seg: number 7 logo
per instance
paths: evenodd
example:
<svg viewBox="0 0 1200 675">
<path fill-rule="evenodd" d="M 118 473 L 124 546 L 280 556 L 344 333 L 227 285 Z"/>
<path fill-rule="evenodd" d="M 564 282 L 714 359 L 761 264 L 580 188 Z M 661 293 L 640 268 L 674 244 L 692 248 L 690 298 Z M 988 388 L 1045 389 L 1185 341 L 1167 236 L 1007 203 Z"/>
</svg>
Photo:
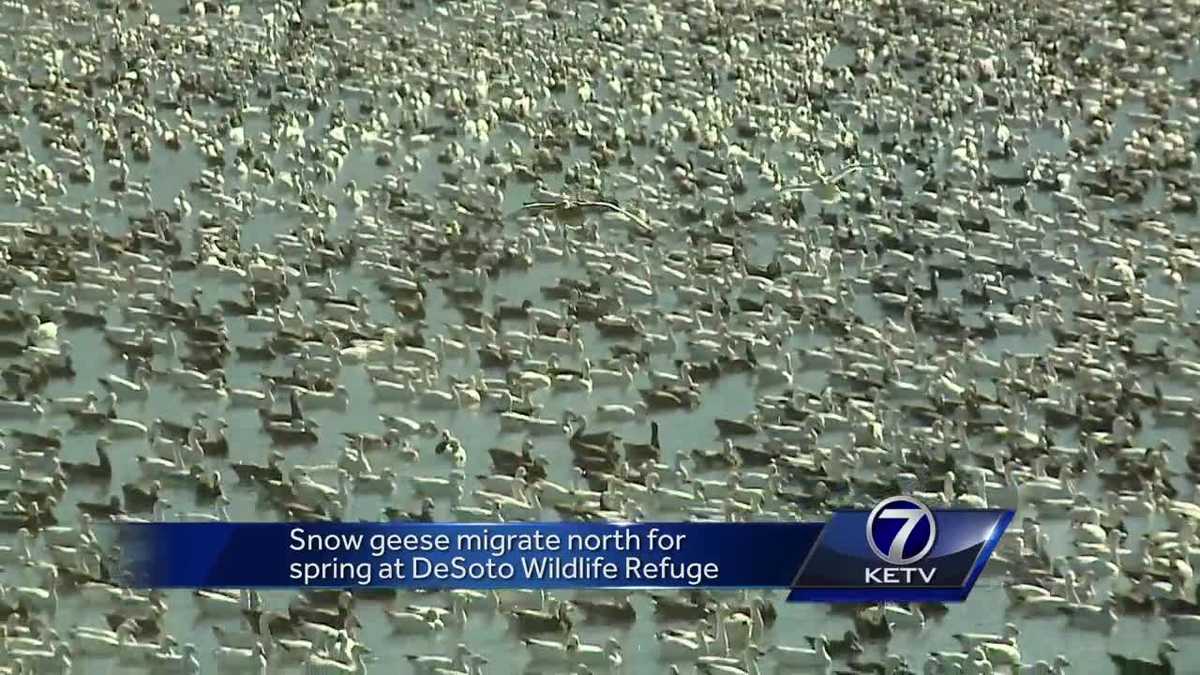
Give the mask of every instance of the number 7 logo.
<svg viewBox="0 0 1200 675">
<path fill-rule="evenodd" d="M 869 515 L 866 530 L 868 544 L 874 553 L 881 559 L 894 565 L 908 565 L 923 559 L 932 549 L 936 539 L 936 521 L 931 511 L 923 504 L 911 498 L 898 496 L 880 502 Z M 903 520 L 904 522 L 890 541 L 884 541 L 890 528 L 876 527 L 881 521 Z M 907 557 L 903 555 L 915 533 L 917 537 L 926 538 L 917 553 Z M 917 532 L 918 527 L 924 521 L 928 521 L 928 532 Z"/>
</svg>

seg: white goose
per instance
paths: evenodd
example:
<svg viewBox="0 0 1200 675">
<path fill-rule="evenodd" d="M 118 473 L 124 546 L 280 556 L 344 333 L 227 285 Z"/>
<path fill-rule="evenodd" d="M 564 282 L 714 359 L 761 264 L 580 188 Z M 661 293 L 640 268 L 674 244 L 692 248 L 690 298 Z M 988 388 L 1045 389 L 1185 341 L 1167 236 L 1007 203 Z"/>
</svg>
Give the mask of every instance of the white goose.
<svg viewBox="0 0 1200 675">
<path fill-rule="evenodd" d="M 468 659 L 467 662 L 451 668 L 434 668 L 429 671 L 431 675 L 484 675 L 483 664 L 487 663 L 487 659 L 479 655 L 472 654 Z"/>
<path fill-rule="evenodd" d="M 788 387 L 792 385 L 794 369 L 792 356 L 789 352 L 784 354 L 784 361 L 783 365 L 771 364 L 760 364 L 756 370 L 756 383 L 761 387 L 783 386 Z"/>
<path fill-rule="evenodd" d="M 1171 635 L 1176 636 L 1200 636 L 1200 615 L 1182 614 L 1173 614 L 1165 616 Z"/>
<path fill-rule="evenodd" d="M 1114 629 L 1119 619 L 1116 610 L 1117 602 L 1110 598 L 1102 605 L 1094 605 L 1077 603 L 1069 605 L 1068 609 L 1070 625 L 1080 629 L 1108 633 Z"/>
<path fill-rule="evenodd" d="M 212 382 L 210 375 L 193 369 L 183 368 L 172 368 L 167 371 L 167 378 L 169 382 L 181 387 L 196 386 L 208 384 Z M 214 378 L 219 371 L 214 371 Z"/>
<path fill-rule="evenodd" d="M 884 605 L 883 610 L 887 621 L 898 627 L 918 629 L 923 628 L 925 624 L 925 617 L 919 605 L 915 604 L 911 604 L 908 608 L 904 608 L 897 605 L 888 603 Z"/>
<path fill-rule="evenodd" d="M 396 353 L 394 333 L 386 333 L 383 341 L 355 341 L 348 347 L 341 349 L 341 355 L 343 362 L 348 364 L 365 363 L 385 363 L 390 361 Z"/>
<path fill-rule="evenodd" d="M 380 415 L 379 419 L 389 430 L 397 433 L 402 437 L 407 437 L 417 435 L 436 435 L 438 431 L 437 425 L 431 422 L 420 423 L 406 417 L 389 415 Z"/>
<path fill-rule="evenodd" d="M 346 410 L 349 405 L 350 399 L 348 389 L 343 385 L 337 385 L 333 391 L 319 391 L 307 389 L 298 390 L 298 396 L 305 409 L 317 409 Z"/>
<path fill-rule="evenodd" d="M 572 661 L 596 668 L 601 668 L 605 669 L 618 668 L 623 664 L 623 658 L 621 644 L 615 637 L 609 637 L 603 646 L 583 643 L 576 644 L 571 656 Z"/>
<path fill-rule="evenodd" d="M 57 567 L 49 566 L 46 572 L 45 587 L 32 586 L 28 587 L 18 586 L 0 585 L 0 597 L 11 604 L 20 603 L 29 608 L 46 613 L 52 616 L 56 613 L 59 603 L 58 587 L 59 577 Z"/>
<path fill-rule="evenodd" d="M 596 419 L 600 421 L 620 422 L 624 422 L 642 419 L 646 416 L 648 409 L 646 403 L 639 401 L 632 406 L 623 404 L 602 404 L 596 407 Z"/>
<path fill-rule="evenodd" d="M 1012 623 L 1008 623 L 1001 634 L 958 633 L 951 636 L 957 640 L 964 651 L 970 651 L 980 645 L 988 643 L 999 644 L 1011 644 L 1015 642 L 1020 632 L 1016 625 Z"/>
<path fill-rule="evenodd" d="M 697 659 L 697 671 L 706 675 L 759 675 L 760 671 L 755 658 L 757 654 L 757 650 L 745 650 L 745 656 L 741 659 L 723 656 L 702 656 Z"/>
<path fill-rule="evenodd" d="M 661 632 L 656 635 L 659 646 L 659 659 L 666 661 L 678 661 L 691 660 L 710 652 L 710 644 L 714 639 L 705 632 L 701 630 L 694 639 L 667 632 Z"/>
<path fill-rule="evenodd" d="M 457 643 L 453 657 L 438 654 L 430 655 L 407 655 L 407 659 L 417 673 L 431 673 L 436 669 L 451 671 L 466 672 L 470 661 L 475 657 L 465 643 Z"/>
<path fill-rule="evenodd" d="M 684 510 L 706 503 L 705 486 L 694 482 L 692 492 L 661 487 L 659 478 L 657 474 L 650 474 L 646 480 L 646 484 L 660 508 L 664 510 Z"/>
<path fill-rule="evenodd" d="M 221 672 L 254 673 L 266 673 L 268 664 L 266 650 L 262 643 L 256 643 L 254 647 L 250 649 L 220 646 L 214 649 L 215 660 Z"/>
<path fill-rule="evenodd" d="M 472 397 L 466 388 L 452 387 L 448 390 L 431 387 L 417 393 L 417 402 L 419 407 L 434 410 L 451 410 L 463 407 L 467 407 L 478 403 L 478 394 Z"/>
<path fill-rule="evenodd" d="M 125 631 L 120 638 L 120 648 L 117 653 L 118 663 L 129 666 L 143 666 L 147 664 L 152 655 L 160 651 L 161 645 L 156 642 L 138 642 L 132 631 Z"/>
<path fill-rule="evenodd" d="M 241 616 L 243 608 L 249 604 L 247 590 L 216 590 L 200 589 L 193 593 L 193 600 L 202 615 L 210 617 L 236 617 Z"/>
<path fill-rule="evenodd" d="M 150 387 L 149 382 L 149 372 L 143 367 L 139 367 L 135 373 L 135 378 L 131 381 L 114 374 L 110 374 L 100 379 L 100 384 L 108 390 L 116 394 L 123 399 L 144 399 L 148 396 Z"/>
<path fill-rule="evenodd" d="M 65 675 L 71 672 L 72 668 L 69 646 L 65 643 L 58 643 L 52 648 L 37 650 L 10 649 L 7 654 L 8 659 L 23 664 L 29 664 L 30 672 L 40 675 Z"/>
<path fill-rule="evenodd" d="M 161 649 L 148 655 L 147 662 L 152 672 L 166 672 L 179 673 L 183 675 L 199 675 L 201 668 L 197 655 L 197 647 L 193 644 L 185 644 L 181 652 L 177 653 L 171 648 L 171 642 L 167 641 Z"/>
<path fill-rule="evenodd" d="M 83 656 L 108 657 L 114 655 L 121 648 L 123 636 L 133 627 L 127 623 L 121 625 L 114 631 L 108 631 L 86 627 L 78 627 L 72 630 L 70 640 L 71 647 L 76 655 Z"/>
<path fill-rule="evenodd" d="M 465 479 L 465 474 L 459 470 L 453 470 L 446 478 L 422 476 L 411 476 L 409 479 L 414 491 L 417 495 L 436 498 L 445 497 L 452 497 L 456 495 Z"/>
<path fill-rule="evenodd" d="M 98 395 L 90 391 L 82 397 L 63 397 L 51 399 L 46 403 L 50 412 L 58 413 L 79 412 L 87 410 L 94 410 L 96 405 L 99 401 Z"/>
<path fill-rule="evenodd" d="M 112 417 L 107 420 L 107 434 L 112 438 L 122 439 L 147 437 L 150 431 L 147 425 L 138 420 L 129 418 L 119 417 Z"/>
<path fill-rule="evenodd" d="M 18 536 L 16 544 L 0 546 L 0 561 L 10 563 L 23 563 L 29 560 L 31 556 L 31 545 L 34 540 L 33 534 L 26 528 L 20 528 L 17 533 Z"/>
<path fill-rule="evenodd" d="M 575 633 L 571 633 L 566 639 L 562 641 L 534 638 L 527 638 L 523 641 L 535 662 L 572 662 L 572 652 L 580 646 L 580 639 Z"/>
<path fill-rule="evenodd" d="M 457 522 L 502 522 L 504 517 L 500 512 L 499 507 L 493 506 L 489 508 L 468 506 L 462 502 L 463 492 L 461 484 L 450 503 L 450 513 Z"/>
<path fill-rule="evenodd" d="M 481 505 L 494 507 L 507 519 L 535 519 L 541 514 L 541 504 L 539 492 L 536 488 L 526 488 L 523 492 L 524 500 L 519 497 L 482 491 L 477 491 L 474 496 Z"/>
<path fill-rule="evenodd" d="M 0 417 L 6 418 L 35 419 L 42 417 L 45 411 L 43 406 L 41 397 L 35 394 L 30 396 L 28 400 L 16 400 L 0 399 Z"/>
<path fill-rule="evenodd" d="M 583 373 L 585 378 L 592 382 L 594 387 L 619 387 L 626 388 L 632 385 L 637 366 L 626 363 L 621 365 L 620 369 L 605 369 L 592 367 L 590 359 L 585 359 L 583 363 Z"/>
<path fill-rule="evenodd" d="M 576 504 L 591 501 L 598 502 L 602 495 L 598 492 L 581 488 L 580 483 L 585 473 L 580 467 L 575 467 L 574 474 L 571 487 L 567 487 L 546 479 L 540 479 L 535 484 L 543 504 L 549 506 Z"/>
<path fill-rule="evenodd" d="M 175 443 L 170 446 L 174 459 L 167 459 L 160 457 L 138 455 L 136 459 L 139 468 L 143 477 L 148 480 L 157 480 L 169 478 L 175 476 L 190 476 L 190 469 L 182 455 L 182 448 L 180 444 Z"/>
<path fill-rule="evenodd" d="M 486 491 L 502 494 L 520 494 L 526 487 L 527 468 L 519 465 L 512 476 L 501 474 L 479 477 L 481 488 Z"/>
<path fill-rule="evenodd" d="M 418 612 L 400 611 L 385 609 L 385 615 L 392 626 L 394 632 L 405 634 L 419 634 L 434 633 L 442 630 L 445 626 L 444 622 L 440 619 L 435 611 Z"/>
<path fill-rule="evenodd" d="M 767 649 L 767 653 L 773 656 L 783 666 L 809 668 L 820 670 L 826 668 L 831 664 L 832 660 L 827 650 L 828 638 L 821 634 L 813 640 L 813 648 L 808 648 L 780 645 L 772 645 Z"/>
<path fill-rule="evenodd" d="M 559 434 L 564 432 L 564 426 L 561 422 L 552 419 L 535 417 L 521 413 L 509 411 L 501 414 L 501 429 L 510 432 L 518 432 L 522 431 L 535 435 Z"/>
<path fill-rule="evenodd" d="M 297 500 L 310 506 L 325 508 L 332 507 L 337 504 L 347 504 L 350 492 L 349 488 L 350 476 L 345 470 L 338 468 L 336 473 L 338 485 L 336 488 L 316 481 L 304 470 L 294 468 L 292 472 L 293 476 L 292 484 Z"/>
<path fill-rule="evenodd" d="M 269 387 L 265 387 L 261 390 L 247 389 L 228 389 L 228 402 L 231 407 L 252 407 L 265 410 L 269 410 L 274 407 L 275 399 L 273 390 Z"/>
</svg>

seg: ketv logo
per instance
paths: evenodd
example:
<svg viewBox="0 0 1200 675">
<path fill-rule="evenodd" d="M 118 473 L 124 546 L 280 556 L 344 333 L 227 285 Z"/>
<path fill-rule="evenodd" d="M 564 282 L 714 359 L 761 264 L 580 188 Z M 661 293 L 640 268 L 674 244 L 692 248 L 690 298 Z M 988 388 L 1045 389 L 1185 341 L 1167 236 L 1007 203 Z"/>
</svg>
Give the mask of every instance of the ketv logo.
<svg viewBox="0 0 1200 675">
<path fill-rule="evenodd" d="M 937 523 L 933 513 L 922 503 L 909 497 L 897 496 L 880 502 L 870 513 L 866 527 L 867 542 L 874 554 L 891 566 L 885 567 L 868 567 L 864 569 L 864 582 L 870 584 L 902 584 L 931 583 L 937 571 L 937 567 L 912 567 L 916 563 L 926 558 L 935 545 L 937 534 Z"/>
<path fill-rule="evenodd" d="M 910 496 L 897 496 L 883 500 L 870 509 L 835 511 L 794 581 L 790 599 L 826 602 L 858 602 L 961 601 L 965 599 L 1013 516 L 1013 512 L 999 509 L 931 509 Z"/>
</svg>

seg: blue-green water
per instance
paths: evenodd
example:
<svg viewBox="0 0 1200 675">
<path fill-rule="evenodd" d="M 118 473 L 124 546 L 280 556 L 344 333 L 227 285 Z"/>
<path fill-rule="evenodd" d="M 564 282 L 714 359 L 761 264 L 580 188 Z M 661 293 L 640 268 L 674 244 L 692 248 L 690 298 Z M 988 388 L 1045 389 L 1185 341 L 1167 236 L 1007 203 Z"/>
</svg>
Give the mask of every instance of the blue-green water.
<svg viewBox="0 0 1200 675">
<path fill-rule="evenodd" d="M 1030 618 L 1009 612 L 995 577 L 985 577 L 968 603 L 952 608 L 946 618 L 919 631 L 899 631 L 885 651 L 905 655 L 916 668 L 928 652 L 957 649 L 953 632 L 998 631 L 1005 622 L 1015 622 L 1022 630 L 1020 641 L 1022 660 L 1027 663 L 1064 654 L 1072 661 L 1072 673 L 1111 673 L 1105 650 L 1149 655 L 1167 630 L 1160 619 L 1123 618 L 1116 633 L 1108 638 L 1067 629 L 1063 618 Z M 516 449 L 522 436 L 502 433 L 495 413 L 466 410 L 442 413 L 417 410 L 403 404 L 375 402 L 363 367 L 345 366 L 338 381 L 349 390 L 350 403 L 348 411 L 312 411 L 311 416 L 319 422 L 321 442 L 313 449 L 287 451 L 287 463 L 315 465 L 334 461 L 341 446 L 343 432 L 382 432 L 378 414 L 405 415 L 451 429 L 468 450 L 467 476 L 487 473 L 489 465 L 486 449 L 497 445 Z M 507 12 L 508 32 L 523 33 L 536 41 L 547 41 L 545 21 L 535 4 L 504 9 L 497 3 L 457 3 L 418 8 L 393 19 L 374 17 L 357 26 L 347 25 L 347 19 L 328 16 L 332 30 L 340 42 L 356 37 L 367 53 L 377 49 L 387 35 L 411 35 L 436 62 L 466 58 L 456 50 L 478 51 L 479 28 L 471 22 L 494 22 Z M 361 640 L 372 648 L 372 671 L 393 672 L 401 654 L 448 652 L 460 641 L 490 658 L 486 672 L 511 672 L 528 667 L 527 653 L 510 632 L 507 620 L 484 608 L 472 612 L 465 626 L 427 637 L 393 636 L 378 603 L 360 602 Z M 634 102 L 620 99 L 610 80 L 621 50 L 610 43 L 589 44 L 580 36 L 599 19 L 616 22 L 617 10 L 583 3 L 567 11 L 570 16 L 558 22 L 564 34 L 575 36 L 558 45 L 530 44 L 510 76 L 540 80 L 541 85 L 555 68 L 545 61 L 577 48 L 587 53 L 578 56 L 598 61 L 592 84 L 598 102 L 581 104 L 576 88 L 581 80 L 578 75 L 563 76 L 571 82 L 565 92 L 546 95 L 572 114 L 597 126 L 607 107 L 634 106 Z M 701 404 L 695 410 L 654 415 L 662 425 L 664 458 L 680 450 L 718 447 L 713 418 L 740 418 L 754 411 L 756 398 L 780 390 L 756 389 L 748 376 L 732 375 L 706 387 Z M 156 382 L 150 400 L 121 402 L 121 415 L 149 422 L 158 417 L 181 422 L 198 409 L 229 422 L 230 461 L 263 462 L 270 444 L 253 409 L 228 409 L 222 403 L 201 403 L 186 399 L 165 382 Z M 153 206 L 169 209 L 175 196 L 185 189 L 195 211 L 177 227 L 190 251 L 190 236 L 182 236 L 195 228 L 201 211 L 217 211 L 214 201 L 187 187 L 205 167 L 194 142 L 188 141 L 182 152 L 171 152 L 158 145 L 148 163 L 130 162 L 129 182 L 143 184 Z M 688 32 L 678 25 L 685 18 L 675 9 L 663 7 L 665 35 L 671 38 L 656 46 L 655 21 L 644 8 L 659 3 L 638 3 L 625 10 L 626 21 L 635 27 L 623 34 L 629 58 L 663 63 L 665 69 L 688 59 L 691 46 L 679 38 Z M 634 593 L 633 601 L 640 617 L 632 627 L 620 628 L 582 625 L 579 632 L 585 642 L 598 643 L 615 634 L 624 646 L 625 672 L 636 673 L 662 672 L 652 634 L 664 626 L 654 621 L 649 600 Z M 63 330 L 63 337 L 71 343 L 79 376 L 72 382 L 54 381 L 44 393 L 47 398 L 80 395 L 89 390 L 98 391 L 95 378 L 125 370 L 96 330 Z M 559 309 L 539 297 L 538 289 L 563 276 L 581 276 L 579 256 L 560 261 L 538 261 L 530 270 L 503 274 L 486 282 L 485 297 L 501 296 L 510 304 L 529 298 L 539 305 Z M 241 19 L 197 18 L 179 14 L 177 6 L 166 2 L 153 4 L 163 23 L 162 29 L 144 29 L 143 34 L 159 33 L 166 42 L 184 42 L 184 36 L 212 32 L 210 39 L 217 44 L 233 33 L 239 21 L 262 26 L 257 2 L 241 5 Z M 304 223 L 315 224 L 317 219 L 272 207 L 266 200 L 295 200 L 288 192 L 261 185 L 253 188 L 262 198 L 240 228 L 243 250 L 257 244 L 270 252 L 274 236 Z M 797 645 L 808 635 L 841 635 L 850 625 L 849 619 L 829 614 L 823 606 L 783 605 L 779 595 L 780 620 L 759 642 Z M 105 164 L 95 143 L 90 157 L 98 175 L 93 185 L 68 185 L 66 194 L 49 200 L 50 204 L 73 207 L 92 202 L 100 226 L 113 235 L 125 230 L 124 214 L 106 213 L 100 199 L 119 199 L 130 214 L 141 210 L 135 199 L 116 197 L 105 187 L 116 171 Z M 670 182 L 670 165 L 656 165 L 658 153 L 650 146 L 634 150 L 634 167 L 614 166 L 612 171 L 645 172 L 655 165 L 666 176 L 660 186 L 643 178 L 630 183 L 616 180 L 611 188 L 617 197 L 627 200 L 640 190 L 653 217 L 672 221 L 675 201 Z M 209 626 L 215 621 L 198 616 L 188 593 L 168 592 L 167 628 L 182 643 L 197 644 L 205 672 L 218 672 L 211 651 L 217 645 Z M 421 148 L 408 139 L 416 130 L 409 130 L 396 135 L 396 158 L 408 154 L 420 161 L 420 170 L 404 172 L 411 190 L 445 206 L 446 199 L 437 192 L 443 171 L 463 170 L 438 163 L 436 159 L 448 143 L 440 138 Z M 22 21 L 10 6 L 4 12 L 5 29 L 14 38 L 1 45 L 9 71 L 21 74 L 43 49 L 37 41 L 58 32 L 58 24 L 28 17 Z M 566 410 L 591 414 L 599 404 L 629 402 L 637 395 L 631 390 L 599 389 L 589 394 L 557 393 L 537 396 L 545 417 L 559 419 Z M 688 89 L 707 91 L 707 83 L 687 87 L 687 77 L 679 77 L 674 84 L 660 83 L 667 91 L 665 109 L 617 113 L 643 122 L 650 133 L 659 132 L 667 121 L 681 119 L 683 107 L 700 108 L 700 101 L 689 100 Z M 61 154 L 42 145 L 42 131 L 27 113 L 32 103 L 10 80 L 4 88 L 26 115 L 8 118 L 9 131 L 17 135 L 36 161 L 54 164 Z M 317 187 L 334 200 L 341 198 L 339 187 L 352 180 L 365 189 L 377 184 L 385 173 L 362 148 L 361 142 L 355 142 L 333 184 Z M 433 440 L 416 440 L 423 454 L 418 462 L 408 463 L 377 452 L 370 457 L 376 470 L 391 465 L 401 475 L 445 476 L 450 468 L 445 460 L 432 454 Z M 395 322 L 395 315 L 358 264 L 347 271 L 336 271 L 333 279 L 340 293 L 355 287 L 367 294 L 372 322 Z M 239 298 L 240 285 L 201 278 L 195 273 L 175 273 L 176 298 L 187 298 L 192 287 L 202 288 L 201 304 L 211 308 L 219 298 Z M 348 508 L 347 519 L 376 519 L 386 504 L 414 510 L 419 502 L 402 479 L 398 492 L 388 499 L 357 494 Z M 1047 330 L 1008 335 L 984 344 L 982 350 L 993 359 L 1005 352 L 1041 352 L 1053 345 Z M 761 137 L 744 141 L 753 156 L 761 153 L 777 163 L 789 177 L 800 163 L 788 154 L 807 149 L 803 142 L 774 141 Z M 115 485 L 139 476 L 135 456 L 150 452 L 144 439 L 114 442 Z M 552 459 L 552 478 L 562 483 L 571 480 L 565 436 L 537 437 L 536 451 Z M 426 320 L 431 334 L 445 332 L 445 325 L 460 322 L 438 284 L 430 284 Z M 101 625 L 99 612 L 68 596 L 53 621 L 62 636 L 76 624 Z M 723 114 L 706 116 L 715 127 L 744 111 L 745 84 L 725 81 L 716 90 Z M 456 139 L 470 154 L 484 154 L 489 148 L 501 151 L 510 140 L 528 149 L 529 143 L 525 133 L 502 125 L 488 140 Z M 274 517 L 260 509 L 254 491 L 233 485 L 233 474 L 226 470 L 232 514 L 235 519 Z M 795 236 L 774 227 L 763 227 L 751 234 L 750 254 L 758 261 L 767 261 L 784 240 Z M 371 206 L 357 213 L 343 199 L 334 219 L 322 225 L 330 238 L 354 237 L 361 229 L 356 223 Z M 599 245 L 620 248 L 638 258 L 644 253 L 638 245 L 628 243 L 619 219 L 608 219 L 600 229 Z M 72 486 L 60 507 L 60 519 L 71 522 L 77 500 L 100 501 L 107 497 L 108 488 Z M 234 357 L 226 369 L 231 388 L 257 388 L 260 384 L 260 370 L 255 364 L 239 363 Z M 96 436 L 85 433 L 67 435 L 62 454 L 67 461 L 90 459 Z M 1178 448 L 1189 447 L 1185 430 L 1156 428 L 1149 424 L 1135 441 L 1147 446 L 1166 438 Z M 883 314 L 867 288 L 856 289 L 853 311 L 870 323 L 881 323 Z M 444 387 L 450 376 L 467 377 L 479 371 L 477 358 L 448 358 L 438 379 Z M 310 144 L 329 148 L 328 109 L 319 110 L 304 135 Z M 668 277 L 659 277 L 652 308 L 673 311 L 681 305 Z M 581 331 L 590 358 L 600 363 L 614 342 L 605 340 L 589 325 Z M 260 343 L 264 334 L 249 332 L 243 319 L 229 317 L 227 321 L 232 344 L 253 345 Z M 532 195 L 532 187 L 510 183 L 499 210 L 512 214 Z M 325 95 L 344 102 L 351 119 L 361 122 L 361 95 L 343 87 Z M 802 126 L 816 138 L 828 141 L 834 136 L 832 126 L 806 120 L 787 110 L 779 114 Z M 1200 646 L 1194 639 L 1179 639 L 1181 672 L 1197 672 L 1196 651 Z M 850 61 L 850 49 L 829 44 L 813 44 L 813 51 L 829 64 Z M 598 425 L 616 430 L 627 439 L 641 440 L 649 433 L 647 421 Z M 679 228 L 663 230 L 657 244 L 665 251 L 686 251 L 688 244 Z M 752 189 L 734 200 L 742 208 L 772 192 L 749 171 L 746 178 Z M 76 672 L 96 673 L 133 671 L 113 661 L 80 661 L 76 665 Z M 819 335 L 796 335 L 786 344 L 790 349 L 828 348 L 829 338 Z M 35 212 L 27 199 L 23 205 L 8 204 L 0 208 L 0 219 L 17 221 L 31 218 Z M 1049 134 L 1041 131 L 1029 134 L 1034 149 L 1061 154 L 1065 147 Z M 818 370 L 804 370 L 796 385 L 817 392 L 828 384 L 828 375 Z M 172 513 L 195 511 L 190 490 L 169 491 Z M 503 231 L 508 238 L 525 236 L 529 220 L 510 214 L 504 218 Z M 245 112 L 246 137 L 255 137 L 269 128 L 262 112 Z M 14 427 L 44 431 L 69 424 L 64 416 L 48 415 L 36 424 L 13 423 Z M 1106 151 L 1116 151 L 1122 139 L 1130 133 L 1129 119 L 1115 114 L 1116 123 Z M 4 570 L 6 583 L 37 583 L 38 572 L 17 567 Z M 228 158 L 223 170 L 227 188 L 251 189 L 249 181 L 243 182 Z M 650 369 L 671 370 L 672 359 L 685 356 L 682 343 L 675 354 L 653 356 Z M 748 44 L 743 58 L 769 64 L 771 48 Z M 191 114 L 213 125 L 220 111 L 217 107 L 196 104 Z M 1068 532 L 1050 527 L 1057 554 L 1068 552 L 1071 540 Z M 404 74 L 387 78 L 424 80 L 429 71 L 413 63 L 414 52 Z M 160 109 L 147 112 L 166 128 L 180 125 L 177 114 Z M 489 96 L 516 95 L 515 87 L 494 76 Z M 168 86 L 168 73 L 155 65 L 144 72 L 152 74 L 155 91 Z M 293 593 L 264 593 L 267 606 L 283 609 Z M 910 194 L 921 180 L 908 168 L 897 171 Z M 1194 218 L 1176 217 L 1170 222 L 1178 231 L 1191 232 L 1197 226 Z M 826 433 L 820 440 L 821 448 L 848 443 L 844 434 Z M 404 118 L 409 104 L 383 103 L 392 120 Z M 429 123 L 458 127 L 465 125 L 432 111 L 427 114 Z M 7 177 L 29 171 L 9 155 L 4 163 Z M 1085 241 L 1079 252 L 1084 266 L 1101 253 Z M 586 150 L 577 143 L 564 160 L 567 164 L 588 158 Z M 1174 66 L 1167 77 L 1177 80 L 1196 69 L 1188 64 Z M 1031 196 L 1036 209 L 1050 212 L 1054 207 L 1046 195 Z M 298 169 L 287 164 L 285 150 L 272 157 L 277 171 Z M 562 174 L 547 174 L 546 189 L 562 190 Z M 111 326 L 124 323 L 116 301 L 107 314 Z M 1187 318 L 1200 306 L 1194 293 L 1185 297 Z M 1167 287 L 1152 279 L 1148 292 L 1167 298 Z M 124 25 L 133 26 L 145 18 L 142 12 L 125 13 Z M 95 11 L 64 7 L 64 16 L 91 16 Z M 1194 393 L 1193 388 L 1166 383 L 1167 393 Z M 433 81 L 431 86 L 439 100 L 450 83 Z M 88 21 L 76 21 L 71 33 L 88 34 Z M 134 98 L 113 102 L 129 116 Z M 160 356 L 154 366 L 164 370 L 179 364 Z M 872 644 L 865 658 L 880 658 L 885 649 Z M 1160 185 L 1147 196 L 1147 204 L 1163 199 Z M 1133 521 L 1134 530 L 1153 529 L 1161 524 Z M 352 78 L 360 88 L 371 88 L 370 80 L 360 75 Z M 302 303 L 306 316 L 315 316 L 317 310 L 307 301 Z M 650 186 L 668 196 L 655 204 Z M 805 199 L 811 214 L 818 204 L 811 194 Z M 1018 284 L 1011 289 L 1015 296 L 1032 291 Z M 181 55 L 175 58 L 186 71 L 191 58 Z M 886 112 L 899 101 L 874 103 Z M 1062 300 L 1064 313 L 1073 308 L 1074 298 Z M 323 15 L 320 7 L 310 6 L 306 11 L 315 16 Z M 837 166 L 833 153 L 824 153 L 829 166 Z M 402 221 L 390 225 L 404 231 L 412 226 Z M 512 10 L 538 13 L 524 17 L 511 15 Z M 629 271 L 643 277 L 647 272 L 637 265 Z M 761 660 L 763 669 L 774 668 L 769 657 Z M 448 516 L 444 502 L 437 507 L 439 516 Z M 635 386 L 646 386 L 645 373 L 640 374 Z M 551 103 L 537 94 L 538 103 L 543 109 Z M 208 468 L 220 468 L 221 462 L 207 459 Z M 860 89 L 856 93 L 870 102 L 872 95 Z M 69 215 L 59 217 L 65 224 L 78 221 Z M 1085 483 L 1082 488 L 1095 492 L 1099 485 Z M 875 142 L 864 135 L 862 144 L 868 148 Z M 86 110 L 72 112 L 82 122 Z M 854 275 L 855 267 L 850 264 L 843 274 Z M 396 602 L 401 605 L 411 599 L 402 595 Z M 420 597 L 422 604 L 435 602 L 430 597 Z M 628 78 L 619 81 L 627 88 L 633 85 Z M 1083 133 L 1083 123 L 1076 122 L 1076 132 Z M 479 173 L 485 176 L 494 170 L 485 167 Z M 695 147 L 681 140 L 676 147 Z M 111 28 L 100 27 L 100 33 L 111 34 Z M 787 52 L 780 44 L 777 56 Z M 733 133 L 720 129 L 732 141 Z M 803 514 L 814 519 L 822 514 Z M 1139 110 L 1135 105 L 1121 110 Z"/>
</svg>

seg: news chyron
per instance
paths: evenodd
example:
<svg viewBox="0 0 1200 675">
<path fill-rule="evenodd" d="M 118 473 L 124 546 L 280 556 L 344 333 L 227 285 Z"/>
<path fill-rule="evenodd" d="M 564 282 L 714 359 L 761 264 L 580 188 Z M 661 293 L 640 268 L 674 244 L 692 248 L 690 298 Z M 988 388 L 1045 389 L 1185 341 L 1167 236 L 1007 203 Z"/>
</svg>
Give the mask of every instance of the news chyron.
<svg viewBox="0 0 1200 675">
<path fill-rule="evenodd" d="M 869 509 L 835 511 L 826 522 L 581 522 L 577 521 L 477 523 L 420 522 L 192 523 L 124 523 L 117 525 L 121 577 L 142 588 L 186 588 L 383 587 L 425 590 L 452 588 L 491 590 L 506 588 L 555 589 L 787 588 L 790 600 L 802 602 L 965 601 L 1012 518 L 1012 510 L 933 508 L 908 495 L 883 499 Z"/>
</svg>

